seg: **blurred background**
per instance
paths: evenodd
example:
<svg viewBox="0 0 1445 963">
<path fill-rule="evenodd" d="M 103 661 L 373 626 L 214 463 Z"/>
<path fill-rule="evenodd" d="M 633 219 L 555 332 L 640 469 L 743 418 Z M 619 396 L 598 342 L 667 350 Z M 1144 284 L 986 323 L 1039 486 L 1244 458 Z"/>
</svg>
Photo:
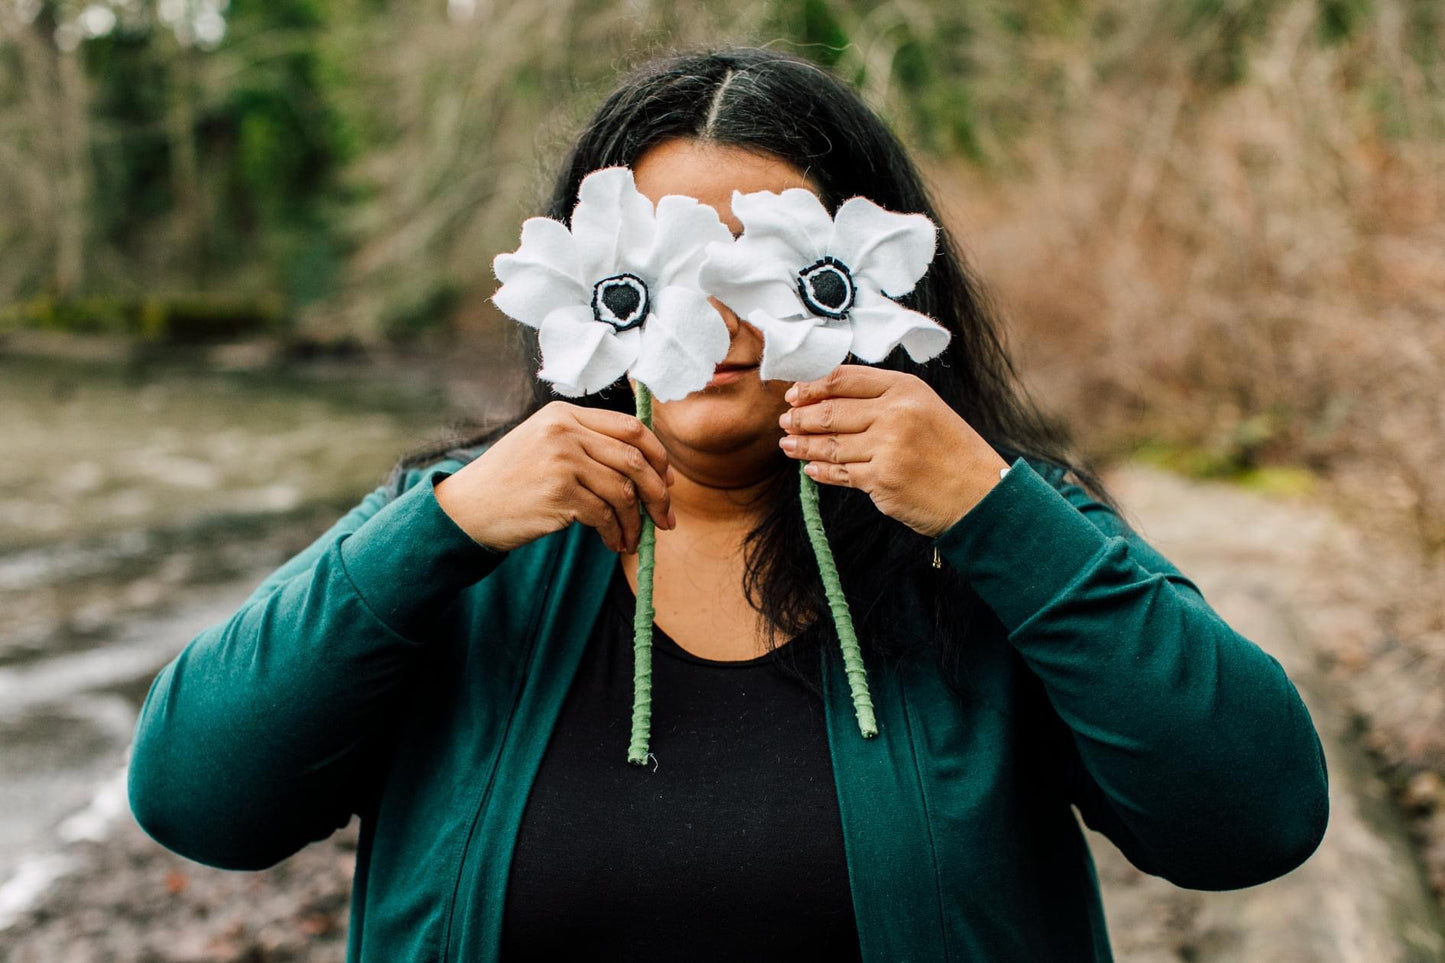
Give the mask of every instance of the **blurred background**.
<svg viewBox="0 0 1445 963">
<path fill-rule="evenodd" d="M 1116 953 L 1125 960 L 1445 960 L 1445 299 L 1445 4 L 1434 0 L 742 0 L 678 4 L 645 0 L 0 0 L 0 955 L 19 960 L 341 959 L 356 825 L 263 874 L 214 872 L 163 851 L 131 823 L 124 795 L 124 754 L 149 680 L 198 630 L 228 617 L 256 583 L 380 482 L 399 455 L 511 409 L 518 384 L 508 321 L 490 308 L 492 256 L 512 248 L 570 138 L 623 68 L 677 46 L 763 43 L 810 57 L 855 85 L 916 151 L 947 217 L 1010 323 L 1010 341 L 1029 387 L 1108 474 L 1146 534 L 1201 584 L 1212 603 L 1283 663 L 1305 695 L 1331 755 L 1332 829 L 1316 858 L 1286 879 L 1237 894 L 1190 894 L 1134 872 L 1095 837 Z"/>
</svg>

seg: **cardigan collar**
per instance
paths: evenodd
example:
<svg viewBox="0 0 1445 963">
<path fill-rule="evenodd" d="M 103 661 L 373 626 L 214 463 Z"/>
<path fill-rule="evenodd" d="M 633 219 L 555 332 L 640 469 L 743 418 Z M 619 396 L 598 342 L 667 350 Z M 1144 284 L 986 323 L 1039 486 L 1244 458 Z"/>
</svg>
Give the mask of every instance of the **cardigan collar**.
<svg viewBox="0 0 1445 963">
<path fill-rule="evenodd" d="M 835 646 L 825 646 L 822 668 L 826 720 L 855 915 L 864 959 L 943 959 L 947 956 L 943 907 L 937 872 L 918 873 L 918 866 L 935 866 L 930 823 L 902 676 L 909 665 L 868 666 L 879 728 L 878 737 L 864 740 L 859 732 L 841 659 Z M 447 941 L 448 959 L 496 959 L 499 952 L 505 891 L 514 845 L 530 790 L 603 602 L 617 558 L 590 529 L 575 525 L 551 538 L 542 590 L 537 595 L 534 631 L 494 772 L 506 775 L 491 779 L 467 848 L 466 862 L 471 866 L 458 887 Z M 473 907 L 470 912 L 456 912 L 456 904 Z"/>
</svg>

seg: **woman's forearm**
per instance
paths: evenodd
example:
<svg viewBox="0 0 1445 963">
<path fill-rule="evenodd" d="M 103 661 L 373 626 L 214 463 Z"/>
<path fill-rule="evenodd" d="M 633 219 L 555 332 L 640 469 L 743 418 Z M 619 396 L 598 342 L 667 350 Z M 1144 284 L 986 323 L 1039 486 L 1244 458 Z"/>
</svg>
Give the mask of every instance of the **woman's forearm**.
<svg viewBox="0 0 1445 963">
<path fill-rule="evenodd" d="M 1315 850 L 1328 819 L 1327 778 L 1321 744 L 1302 700 L 1276 660 L 1227 625 L 1190 582 L 1104 508 L 1074 489 L 1069 500 L 1035 472 L 1014 470 L 977 508 L 937 541 L 941 554 L 964 573 L 1007 629 L 1012 644 L 1045 687 L 1051 704 L 1071 733 L 1081 766 L 1078 803 L 1088 822 L 1108 834 L 1139 867 L 1187 887 L 1211 889 L 1251 885 L 1287 872 Z"/>
<path fill-rule="evenodd" d="M 387 701 L 400 689 L 428 642 L 428 618 L 467 585 L 485 576 L 505 557 L 473 543 L 436 505 L 429 474 L 385 507 L 375 493 L 265 583 L 228 621 L 202 632 L 159 673 L 140 712 L 130 764 L 129 795 L 137 821 L 158 841 L 191 859 L 229 869 L 255 869 L 269 866 L 347 823 L 353 810 L 364 754 L 357 752 L 384 726 Z"/>
</svg>

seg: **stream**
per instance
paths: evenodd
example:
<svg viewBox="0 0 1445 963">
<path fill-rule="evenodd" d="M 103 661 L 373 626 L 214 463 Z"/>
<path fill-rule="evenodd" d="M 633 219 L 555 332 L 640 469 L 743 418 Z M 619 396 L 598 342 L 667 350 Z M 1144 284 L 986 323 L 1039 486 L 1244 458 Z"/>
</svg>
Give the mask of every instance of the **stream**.
<svg viewBox="0 0 1445 963">
<path fill-rule="evenodd" d="M 439 438 L 459 407 L 426 371 L 385 369 L 360 363 L 299 366 L 283 371 L 219 372 L 188 360 L 85 362 L 0 355 L 0 581 L 0 930 L 70 867 L 62 850 L 77 839 L 102 839 L 116 818 L 128 818 L 123 771 L 136 717 L 154 674 L 200 630 L 228 618 L 261 579 L 308 543 L 385 478 L 397 457 Z"/>
</svg>

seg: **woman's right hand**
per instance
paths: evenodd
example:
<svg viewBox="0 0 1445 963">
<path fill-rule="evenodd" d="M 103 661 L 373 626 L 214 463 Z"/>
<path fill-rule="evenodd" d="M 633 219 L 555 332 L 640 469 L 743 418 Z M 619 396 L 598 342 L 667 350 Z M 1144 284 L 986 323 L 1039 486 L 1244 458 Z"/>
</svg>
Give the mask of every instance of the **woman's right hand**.
<svg viewBox="0 0 1445 963">
<path fill-rule="evenodd" d="M 639 498 L 659 529 L 674 528 L 668 489 L 673 477 L 666 451 L 655 435 L 635 416 L 556 401 L 545 406 L 491 445 L 484 453 L 434 486 L 438 504 L 476 543 L 505 552 L 577 522 L 595 528 L 612 551 L 635 552 L 642 528 Z"/>
</svg>

